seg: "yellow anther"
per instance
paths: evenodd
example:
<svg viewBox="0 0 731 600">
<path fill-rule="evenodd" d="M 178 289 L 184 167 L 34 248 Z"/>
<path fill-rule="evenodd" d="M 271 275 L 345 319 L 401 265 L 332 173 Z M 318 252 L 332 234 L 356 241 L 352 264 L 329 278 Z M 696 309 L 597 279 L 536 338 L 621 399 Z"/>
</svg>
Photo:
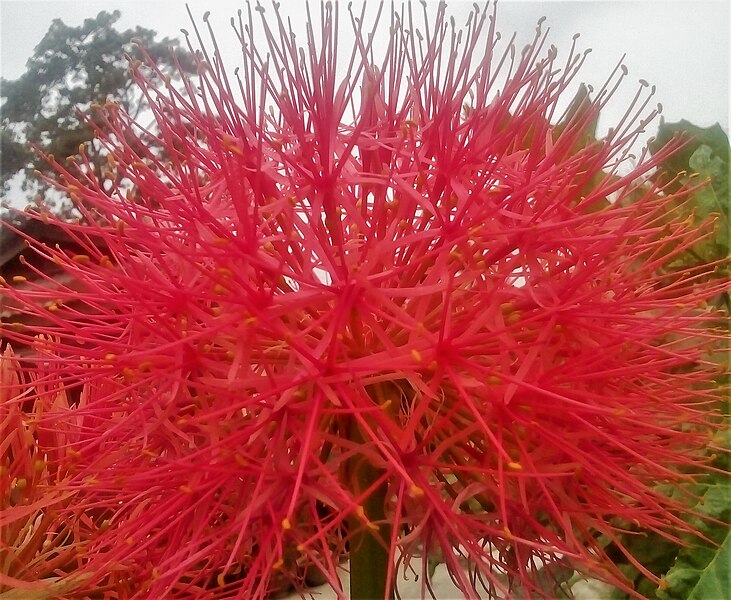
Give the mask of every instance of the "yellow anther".
<svg viewBox="0 0 731 600">
<path fill-rule="evenodd" d="M 281 523 L 283 529 L 286 530 L 290 530 L 292 527 L 290 520 L 288 518 L 284 518 Z"/>
<path fill-rule="evenodd" d="M 424 489 L 419 486 L 413 483 L 410 486 L 409 491 L 409 495 L 413 498 L 422 497 L 424 494 Z"/>
<path fill-rule="evenodd" d="M 264 250 L 268 251 L 272 251 L 274 250 L 274 246 L 272 242 L 271 241 L 267 241 L 262 246 Z"/>
<path fill-rule="evenodd" d="M 519 321 L 520 321 L 521 317 L 522 316 L 520 311 L 514 311 L 508 315 L 506 319 L 509 324 L 514 324 Z"/>
<path fill-rule="evenodd" d="M 189 485 L 184 484 L 180 486 L 179 487 L 179 491 L 185 494 L 191 494 L 193 490 L 192 489 Z"/>
<path fill-rule="evenodd" d="M 239 147 L 236 139 L 227 134 L 223 136 L 222 142 L 225 148 L 235 154 L 239 156 L 243 156 L 243 151 Z"/>
<path fill-rule="evenodd" d="M 498 385 L 502 383 L 502 379 L 496 375 L 492 375 L 488 377 L 487 382 L 489 384 L 494 385 Z"/>
<path fill-rule="evenodd" d="M 22 283 L 27 281 L 27 278 L 23 276 L 19 276 L 17 275 L 12 277 L 12 281 L 16 283 Z"/>
<path fill-rule="evenodd" d="M 40 473 L 44 470 L 45 466 L 45 462 L 42 460 L 35 460 L 33 464 L 33 467 L 35 471 Z"/>
<path fill-rule="evenodd" d="M 116 358 L 117 357 L 116 354 L 112 353 L 108 353 L 104 356 L 104 360 L 108 362 L 114 361 Z"/>
<path fill-rule="evenodd" d="M 231 242 L 230 239 L 221 237 L 217 237 L 213 239 L 211 243 L 216 247 L 224 247 L 229 246 Z"/>
<path fill-rule="evenodd" d="M 387 410 L 392 404 L 392 400 L 391 399 L 387 399 L 389 400 L 386 400 L 380 404 L 380 408 L 383 410 Z"/>
<path fill-rule="evenodd" d="M 255 316 L 249 316 L 243 320 L 244 324 L 249 325 L 253 324 L 257 322 L 257 317 Z"/>
<path fill-rule="evenodd" d="M 150 371 L 152 367 L 152 363 L 149 361 L 143 361 L 143 362 L 139 364 L 138 368 L 140 372 L 144 373 Z"/>
<path fill-rule="evenodd" d="M 112 268 L 113 264 L 111 260 L 108 256 L 104 255 L 100 258 L 99 262 L 100 266 L 107 268 Z"/>
<path fill-rule="evenodd" d="M 213 316 L 219 316 L 221 315 L 223 311 L 222 307 L 218 306 L 213 306 L 215 307 L 211 307 L 211 312 Z"/>
<path fill-rule="evenodd" d="M 413 359 L 417 362 L 421 362 L 422 360 L 422 356 L 420 352 L 416 349 L 412 349 L 411 351 L 411 355 Z"/>
<path fill-rule="evenodd" d="M 503 531 L 505 535 L 508 539 L 512 539 L 515 537 L 507 526 L 503 526 Z"/>
<path fill-rule="evenodd" d="M 227 292 L 227 288 L 224 286 L 220 284 L 215 284 L 213 287 L 213 293 L 219 295 L 225 294 Z"/>
<path fill-rule="evenodd" d="M 233 273 L 234 272 L 230 269 L 226 267 L 220 267 L 216 269 L 216 272 L 220 275 L 226 278 L 232 277 Z"/>
<path fill-rule="evenodd" d="M 283 565 L 284 567 L 284 563 L 283 559 L 279 559 L 279 560 L 275 562 L 272 566 L 272 570 L 276 571 L 282 569 Z"/>
<path fill-rule="evenodd" d="M 523 469 L 522 465 L 518 462 L 508 462 L 507 464 L 508 468 L 512 470 L 519 471 L 523 470 Z"/>
<path fill-rule="evenodd" d="M 226 573 L 222 572 L 218 574 L 216 579 L 219 586 L 222 587 L 225 585 L 225 574 Z"/>
</svg>

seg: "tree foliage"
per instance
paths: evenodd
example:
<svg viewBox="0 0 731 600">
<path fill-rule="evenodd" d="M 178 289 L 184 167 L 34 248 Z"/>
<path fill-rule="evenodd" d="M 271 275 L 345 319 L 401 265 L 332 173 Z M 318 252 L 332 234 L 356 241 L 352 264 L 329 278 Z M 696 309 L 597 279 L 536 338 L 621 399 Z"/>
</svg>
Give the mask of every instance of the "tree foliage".
<svg viewBox="0 0 731 600">
<path fill-rule="evenodd" d="M 142 27 L 120 31 L 115 26 L 121 15 L 119 11 L 109 12 L 102 11 L 94 18 L 87 18 L 79 27 L 70 27 L 60 19 L 55 19 L 27 63 L 27 71 L 15 81 L 1 80 L 1 157 L 3 167 L 0 180 L 4 191 L 8 191 L 11 179 L 21 173 L 23 190 L 29 195 L 45 187 L 33 174 L 34 169 L 48 174 L 54 170 L 33 151 L 32 145 L 62 161 L 68 156 L 76 155 L 82 145 L 93 169 L 101 169 L 105 153 L 93 140 L 92 122 L 80 116 L 94 103 L 115 102 L 132 115 L 139 116 L 144 111 L 144 100 L 129 74 L 129 61 L 140 59 L 138 45 L 131 40 L 139 40 L 156 62 L 162 74 L 174 78 L 178 71 L 178 62 L 183 71 L 191 72 L 193 63 L 187 51 L 177 50 L 174 57 L 170 50 L 178 47 L 179 41 L 167 37 L 158 41 L 156 32 Z"/>
</svg>

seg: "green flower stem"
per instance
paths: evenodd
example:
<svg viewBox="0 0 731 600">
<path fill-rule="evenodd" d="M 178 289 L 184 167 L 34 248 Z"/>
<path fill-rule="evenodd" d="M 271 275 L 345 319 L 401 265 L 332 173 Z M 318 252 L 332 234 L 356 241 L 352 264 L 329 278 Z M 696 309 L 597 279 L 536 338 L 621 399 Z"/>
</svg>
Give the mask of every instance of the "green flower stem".
<svg viewBox="0 0 731 600">
<path fill-rule="evenodd" d="M 384 481 L 373 490 L 363 501 L 363 515 L 353 515 L 349 521 L 350 588 L 351 600 L 389 600 L 393 598 L 393 589 L 387 588 L 387 575 L 389 566 L 392 529 L 385 510 L 388 496 L 388 483 Z M 384 471 L 374 465 L 361 455 L 350 460 L 348 467 L 350 484 L 356 495 L 374 485 L 383 475 Z M 397 409 L 397 404 L 386 399 L 397 396 L 397 390 L 387 384 L 380 384 L 372 387 L 369 391 L 375 403 L 392 415 Z M 364 444 L 365 440 L 357 423 L 353 419 L 350 423 L 349 438 L 360 444 Z"/>
<path fill-rule="evenodd" d="M 374 600 L 389 599 L 393 597 L 392 589 L 386 589 L 390 555 L 389 548 L 392 528 L 387 524 L 385 512 L 388 485 L 384 483 L 376 488 L 366 499 L 363 504 L 366 520 L 354 515 L 350 522 L 351 532 L 350 541 L 350 600 Z M 359 489 L 365 489 L 371 485 L 382 475 L 382 471 L 376 468 L 365 460 L 361 460 L 354 470 L 355 482 Z M 377 530 L 370 527 L 366 523 L 377 525 Z"/>
</svg>

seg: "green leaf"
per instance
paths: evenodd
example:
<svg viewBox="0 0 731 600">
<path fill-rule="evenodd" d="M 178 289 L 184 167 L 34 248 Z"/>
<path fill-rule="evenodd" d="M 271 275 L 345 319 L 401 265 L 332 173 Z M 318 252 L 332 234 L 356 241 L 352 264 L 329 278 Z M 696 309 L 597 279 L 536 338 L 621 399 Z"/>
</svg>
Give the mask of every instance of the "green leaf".
<svg viewBox="0 0 731 600">
<path fill-rule="evenodd" d="M 661 123 L 657 134 L 653 142 L 649 144 L 650 151 L 654 154 L 665 145 L 676 135 L 681 134 L 690 140 L 687 145 L 662 163 L 661 168 L 672 176 L 682 171 L 688 171 L 690 159 L 699 146 L 706 145 L 711 149 L 712 154 L 716 156 L 725 164 L 729 165 L 729 141 L 726 134 L 718 123 L 708 128 L 699 127 L 686 120 L 681 120 L 676 123 Z"/>
<path fill-rule="evenodd" d="M 724 162 L 720 157 L 715 154 L 709 145 L 701 144 L 689 158 L 689 168 L 704 179 L 710 179 L 710 184 L 694 194 L 697 209 L 697 216 L 699 220 L 704 219 L 714 213 L 717 217 L 717 234 L 713 241 L 723 248 L 725 255 L 729 251 L 729 164 Z"/>
<path fill-rule="evenodd" d="M 705 186 L 694 191 L 690 197 L 692 203 L 686 208 L 689 217 L 693 213 L 694 222 L 699 225 L 710 218 L 714 220 L 715 235 L 696 244 L 674 260 L 672 269 L 681 270 L 697 265 L 727 259 L 731 245 L 731 231 L 729 227 L 731 204 L 729 185 L 731 178 L 731 165 L 729 161 L 729 139 L 718 124 L 708 128 L 696 127 L 684 119 L 676 123 L 662 123 L 655 139 L 650 145 L 651 152 L 656 153 L 676 135 L 682 135 L 686 140 L 686 145 L 659 164 L 658 176 L 661 180 L 670 181 L 675 180 L 671 192 L 677 191 L 681 185 L 695 186 L 700 183 L 707 182 Z"/>
<path fill-rule="evenodd" d="M 717 520 L 718 522 L 694 519 L 699 531 L 712 540 L 715 544 L 696 542 L 681 550 L 673 566 L 664 577 L 664 585 L 657 592 L 657 597 L 661 600 L 712 600 L 726 598 L 731 587 L 731 532 L 728 525 L 731 514 L 731 483 L 726 476 L 723 480 L 715 481 L 708 489 L 696 509 L 700 513 Z"/>
</svg>

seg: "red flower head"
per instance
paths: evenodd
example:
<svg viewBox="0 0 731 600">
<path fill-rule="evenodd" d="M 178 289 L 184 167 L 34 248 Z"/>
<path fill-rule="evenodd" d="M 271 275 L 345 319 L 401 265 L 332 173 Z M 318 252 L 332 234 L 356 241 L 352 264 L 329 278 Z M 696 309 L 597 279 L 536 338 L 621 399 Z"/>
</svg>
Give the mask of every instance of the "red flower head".
<svg viewBox="0 0 731 600">
<path fill-rule="evenodd" d="M 419 33 L 411 5 L 391 15 L 389 44 L 378 49 L 362 15 L 349 14 L 355 41 L 346 56 L 338 44 L 338 7 L 326 4 L 319 24 L 308 19 L 306 43 L 300 47 L 278 7 L 259 23 L 250 9 L 233 22 L 242 44 L 241 65 L 230 78 L 212 36 L 208 51 L 197 29 L 199 78 L 155 89 L 145 75 L 155 61 L 131 66 L 155 119 L 146 129 L 112 103 L 98 108 L 99 142 L 108 153 L 108 179 L 97 179 L 83 152 L 74 170 L 58 164 L 60 183 L 83 217 L 69 224 L 44 214 L 86 250 L 75 254 L 28 240 L 35 253 L 61 266 L 75 283 L 56 283 L 37 268 L 37 279 L 5 290 L 30 315 L 44 319 L 32 332 L 12 328 L 6 335 L 17 344 L 46 333 L 43 356 L 28 355 L 23 368 L 33 370 L 50 360 L 86 389 L 82 405 L 45 414 L 45 427 L 74 423 L 76 464 L 61 483 L 76 494 L 66 514 L 107 523 L 90 539 L 80 568 L 96 585 L 105 580 L 137 598 L 262 598 L 284 580 L 301 589 L 315 570 L 343 595 L 337 571 L 341 559 L 370 545 L 388 557 L 387 585 L 396 583 L 397 566 L 417 555 L 440 555 L 466 598 L 481 589 L 506 594 L 518 583 L 530 598 L 548 595 L 534 574 L 559 562 L 623 585 L 597 540 L 598 533 L 614 540 L 624 521 L 672 537 L 688 528 L 676 513 L 683 505 L 659 492 L 656 483 L 683 481 L 704 467 L 700 452 L 711 430 L 712 364 L 704 355 L 714 314 L 701 308 L 719 290 L 703 267 L 669 274 L 665 267 L 708 231 L 681 219 L 684 191 L 672 193 L 650 182 L 649 173 L 673 148 L 633 162 L 628 149 L 660 110 L 645 111 L 651 95 L 642 88 L 618 125 L 599 141 L 591 133 L 599 113 L 626 72 L 619 69 L 591 101 L 586 89 L 563 116 L 557 107 L 585 58 L 573 49 L 562 64 L 540 29 L 523 52 L 499 51 L 494 15 L 476 7 L 461 31 L 449 22 L 442 4 Z M 421 572 L 427 594 L 426 559 Z"/>
</svg>

